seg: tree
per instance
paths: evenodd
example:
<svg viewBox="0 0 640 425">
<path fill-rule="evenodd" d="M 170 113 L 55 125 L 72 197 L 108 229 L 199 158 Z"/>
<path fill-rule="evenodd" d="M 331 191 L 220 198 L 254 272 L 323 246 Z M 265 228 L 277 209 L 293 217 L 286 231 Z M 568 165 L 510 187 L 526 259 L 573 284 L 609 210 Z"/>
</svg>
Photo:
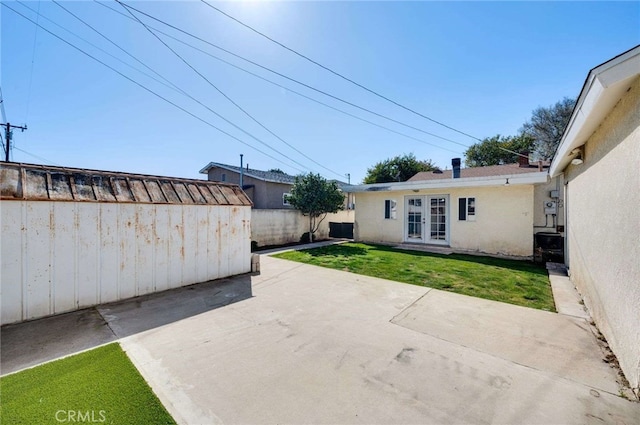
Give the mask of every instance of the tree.
<svg viewBox="0 0 640 425">
<path fill-rule="evenodd" d="M 387 159 L 376 164 L 372 167 L 368 169 L 364 181 L 365 184 L 377 183 L 396 182 L 406 181 L 419 172 L 424 171 L 432 171 L 437 169 L 430 159 L 425 161 L 420 161 L 416 159 L 415 155 L 412 153 Z"/>
<path fill-rule="evenodd" d="M 468 167 L 474 167 L 498 165 L 514 163 L 518 162 L 518 154 L 524 152 L 530 152 L 534 146 L 534 141 L 532 137 L 526 134 L 522 134 L 517 136 L 506 136 L 497 135 L 490 138 L 486 138 L 480 142 L 473 145 L 465 151 L 465 165 Z"/>
<path fill-rule="evenodd" d="M 528 135 L 534 139 L 535 143 L 535 153 L 537 158 L 546 160 L 550 160 L 554 155 L 564 131 L 567 126 L 575 105 L 575 99 L 565 97 L 554 105 L 547 107 L 539 107 L 533 111 L 531 119 L 522 126 L 521 132 Z"/>
<path fill-rule="evenodd" d="M 328 213 L 334 213 L 342 209 L 344 201 L 344 196 L 337 186 L 336 182 L 329 182 L 318 174 L 309 173 L 304 175 L 296 176 L 293 186 L 287 199 L 292 206 L 301 211 L 302 215 L 309 216 L 309 241 L 313 243 L 313 236 Z M 319 221 L 318 217 L 322 217 Z"/>
<path fill-rule="evenodd" d="M 278 168 L 272 168 L 274 169 L 269 169 L 268 172 L 276 173 L 281 174 L 286 174 L 285 172 Z"/>
</svg>

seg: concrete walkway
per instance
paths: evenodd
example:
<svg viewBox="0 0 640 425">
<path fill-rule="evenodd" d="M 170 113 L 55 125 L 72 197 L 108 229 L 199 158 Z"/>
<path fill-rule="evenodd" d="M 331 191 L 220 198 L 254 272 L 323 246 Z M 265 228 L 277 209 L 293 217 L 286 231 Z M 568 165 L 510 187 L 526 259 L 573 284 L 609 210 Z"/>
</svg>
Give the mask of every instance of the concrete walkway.
<svg viewBox="0 0 640 425">
<path fill-rule="evenodd" d="M 619 397 L 615 371 L 602 361 L 603 356 L 587 320 L 276 259 L 263 255 L 260 276 L 245 276 L 99 308 L 109 326 L 96 326 L 97 334 L 118 340 L 175 419 L 184 424 L 225 423 L 269 424 L 274 423 L 481 423 L 634 424 L 640 421 L 640 405 Z M 2 334 L 2 364 L 5 368 L 5 344 L 19 345 L 18 326 L 14 326 L 9 343 Z"/>
</svg>

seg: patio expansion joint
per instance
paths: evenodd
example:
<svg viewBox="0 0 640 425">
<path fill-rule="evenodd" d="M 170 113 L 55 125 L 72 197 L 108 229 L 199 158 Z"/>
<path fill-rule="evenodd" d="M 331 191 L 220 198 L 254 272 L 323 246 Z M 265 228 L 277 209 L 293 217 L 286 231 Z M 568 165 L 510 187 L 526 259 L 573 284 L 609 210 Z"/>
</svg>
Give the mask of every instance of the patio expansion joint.
<svg viewBox="0 0 640 425">
<path fill-rule="evenodd" d="M 407 306 L 389 320 L 389 323 L 391 323 L 395 325 L 399 325 L 393 321 L 398 319 L 416 304 L 434 290 L 432 289 L 434 288 L 426 287 L 424 288 L 428 290 L 426 292 L 417 298 Z"/>
</svg>

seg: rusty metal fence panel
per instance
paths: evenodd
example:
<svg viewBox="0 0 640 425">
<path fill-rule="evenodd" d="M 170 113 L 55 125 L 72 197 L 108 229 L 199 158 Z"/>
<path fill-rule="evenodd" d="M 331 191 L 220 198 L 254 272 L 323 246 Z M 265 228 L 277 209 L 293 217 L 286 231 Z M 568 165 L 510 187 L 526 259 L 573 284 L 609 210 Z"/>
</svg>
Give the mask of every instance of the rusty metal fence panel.
<svg viewBox="0 0 640 425">
<path fill-rule="evenodd" d="M 1 162 L 0 167 L 0 182 L 1 272 L 0 276 L 1 324 L 13 323 L 242 273 L 250 271 L 250 228 L 251 200 L 235 185 L 197 180 L 49 166 Z"/>
</svg>

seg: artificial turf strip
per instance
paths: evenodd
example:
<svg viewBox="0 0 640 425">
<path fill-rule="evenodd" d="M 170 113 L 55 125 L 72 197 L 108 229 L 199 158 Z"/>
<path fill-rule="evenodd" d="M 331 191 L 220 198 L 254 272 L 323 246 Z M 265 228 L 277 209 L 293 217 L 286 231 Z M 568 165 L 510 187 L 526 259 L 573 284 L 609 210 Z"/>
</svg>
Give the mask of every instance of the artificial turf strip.
<svg viewBox="0 0 640 425">
<path fill-rule="evenodd" d="M 0 378 L 0 393 L 2 401 L 0 408 L 0 420 L 2 424 L 50 424 L 83 422 L 109 424 L 176 424 L 118 344 L 114 343 Z"/>
<path fill-rule="evenodd" d="M 444 290 L 472 296 L 555 312 L 553 297 L 546 269 L 530 262 L 469 255 L 450 254 L 446 255 L 414 251 L 404 251 L 385 246 L 351 243 L 347 243 L 308 250 L 286 252 L 274 255 L 276 257 L 365 275 Z"/>
</svg>

